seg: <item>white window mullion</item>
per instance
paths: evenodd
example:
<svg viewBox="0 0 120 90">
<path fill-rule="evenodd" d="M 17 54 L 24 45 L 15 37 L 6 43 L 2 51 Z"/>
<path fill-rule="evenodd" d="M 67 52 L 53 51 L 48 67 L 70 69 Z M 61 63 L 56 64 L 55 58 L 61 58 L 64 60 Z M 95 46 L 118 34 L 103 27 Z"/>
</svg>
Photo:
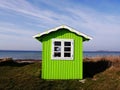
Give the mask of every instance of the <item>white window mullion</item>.
<svg viewBox="0 0 120 90">
<path fill-rule="evenodd" d="M 54 57 L 54 49 L 55 45 L 54 47 L 54 41 L 52 39 L 52 57 Z"/>
<path fill-rule="evenodd" d="M 64 41 L 62 39 L 61 44 L 61 58 L 64 58 Z"/>
<path fill-rule="evenodd" d="M 74 41 L 72 39 L 71 44 L 71 57 L 73 60 L 74 55 L 73 57 L 74 47 Z"/>
</svg>

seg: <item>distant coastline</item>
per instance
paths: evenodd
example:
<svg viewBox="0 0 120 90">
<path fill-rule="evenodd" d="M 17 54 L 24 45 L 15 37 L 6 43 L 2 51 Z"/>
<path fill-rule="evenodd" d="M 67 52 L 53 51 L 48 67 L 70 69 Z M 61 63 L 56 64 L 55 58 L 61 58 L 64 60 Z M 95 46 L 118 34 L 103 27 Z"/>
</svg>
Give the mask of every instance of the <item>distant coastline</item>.
<svg viewBox="0 0 120 90">
<path fill-rule="evenodd" d="M 9 51 L 7 52 L 11 51 L 15 52 L 13 51 L 18 52 L 16 51 L 21 52 L 41 52 L 43 51 L 35 50 L 0 50 L 1 51 Z"/>
<path fill-rule="evenodd" d="M 118 53 L 116 52 L 120 53 L 120 51 L 105 51 L 99 50 L 101 51 L 82 51 L 85 52 L 107 52 L 105 53 L 114 52 Z"/>
<path fill-rule="evenodd" d="M 0 50 L 0 58 L 13 58 L 14 60 L 19 59 L 28 59 L 41 60 L 42 58 L 42 51 L 32 50 Z M 120 51 L 83 51 L 83 57 L 89 57 L 104 56 L 120 56 Z"/>
<path fill-rule="evenodd" d="M 43 52 L 40 50 L 0 50 L 1 51 L 9 51 L 7 52 L 11 51 L 15 52 L 13 51 L 18 52 L 16 51 L 21 52 Z M 96 50 L 98 51 L 82 51 L 85 52 L 109 52 L 107 53 L 112 52 L 120 52 L 120 51 L 114 51 L 110 50 L 112 51 L 100 50 Z"/>
</svg>

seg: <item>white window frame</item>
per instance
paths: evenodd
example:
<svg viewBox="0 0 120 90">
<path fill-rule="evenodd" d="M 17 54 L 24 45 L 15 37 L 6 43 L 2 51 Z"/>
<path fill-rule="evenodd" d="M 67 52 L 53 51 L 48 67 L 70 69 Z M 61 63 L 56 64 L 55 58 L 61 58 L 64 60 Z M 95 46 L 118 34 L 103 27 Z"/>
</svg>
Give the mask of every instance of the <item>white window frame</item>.
<svg viewBox="0 0 120 90">
<path fill-rule="evenodd" d="M 74 53 L 74 40 L 72 39 L 52 39 L 52 47 L 51 51 L 52 55 L 51 53 L 51 59 L 56 60 L 73 60 L 74 56 L 73 51 Z M 54 57 L 54 46 L 55 48 L 54 43 L 56 41 L 60 41 L 61 43 L 61 57 Z M 64 46 L 65 48 L 64 43 L 65 42 L 71 42 L 71 47 L 70 45 L 71 49 L 71 52 L 70 50 L 71 57 L 64 57 L 64 53 L 68 51 L 64 51 Z"/>
</svg>

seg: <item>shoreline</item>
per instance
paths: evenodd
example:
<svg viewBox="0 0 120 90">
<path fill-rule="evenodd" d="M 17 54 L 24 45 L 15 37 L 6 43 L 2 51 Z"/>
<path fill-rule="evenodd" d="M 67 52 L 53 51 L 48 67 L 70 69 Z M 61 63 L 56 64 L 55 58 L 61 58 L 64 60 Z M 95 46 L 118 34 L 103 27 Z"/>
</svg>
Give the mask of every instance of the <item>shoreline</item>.
<svg viewBox="0 0 120 90">
<path fill-rule="evenodd" d="M 18 59 L 14 60 L 15 62 L 22 63 L 27 63 L 25 62 L 29 63 L 40 62 L 43 60 L 30 59 Z"/>
<path fill-rule="evenodd" d="M 91 61 L 95 62 L 96 61 L 105 60 L 115 62 L 116 61 L 120 62 L 120 55 L 118 56 L 113 55 L 110 55 L 106 56 L 99 56 L 87 57 L 83 57 L 83 62 L 86 61 Z M 20 63 L 31 63 L 38 62 L 42 62 L 42 60 L 40 59 L 15 59 L 7 57 L 5 58 L 0 58 L 0 62 L 10 61 L 14 61 Z"/>
<path fill-rule="evenodd" d="M 16 59 L 5 57 L 7 58 L 0 58 L 0 63 L 5 62 L 11 62 L 24 63 L 28 63 L 41 62 L 43 60 L 38 59 L 40 60 L 36 59 Z"/>
</svg>

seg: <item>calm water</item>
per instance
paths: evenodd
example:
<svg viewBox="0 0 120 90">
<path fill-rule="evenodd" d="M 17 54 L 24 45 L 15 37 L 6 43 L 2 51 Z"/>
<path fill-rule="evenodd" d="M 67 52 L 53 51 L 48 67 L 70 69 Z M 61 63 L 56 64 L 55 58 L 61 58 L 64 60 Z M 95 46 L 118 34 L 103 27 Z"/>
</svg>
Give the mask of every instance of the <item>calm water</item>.
<svg viewBox="0 0 120 90">
<path fill-rule="evenodd" d="M 0 58 L 10 57 L 14 59 L 34 59 L 38 60 L 42 58 L 42 56 L 41 58 L 42 52 L 40 51 L 0 51 Z M 109 55 L 120 56 L 120 52 L 107 52 L 101 51 L 103 52 L 98 51 L 100 52 L 90 51 L 85 51 L 84 53 L 84 57 L 88 57 L 101 56 L 108 56 Z"/>
<path fill-rule="evenodd" d="M 35 60 L 41 59 L 42 52 L 40 51 L 0 51 L 0 58 L 10 57 L 14 59 L 37 59 Z"/>
</svg>

